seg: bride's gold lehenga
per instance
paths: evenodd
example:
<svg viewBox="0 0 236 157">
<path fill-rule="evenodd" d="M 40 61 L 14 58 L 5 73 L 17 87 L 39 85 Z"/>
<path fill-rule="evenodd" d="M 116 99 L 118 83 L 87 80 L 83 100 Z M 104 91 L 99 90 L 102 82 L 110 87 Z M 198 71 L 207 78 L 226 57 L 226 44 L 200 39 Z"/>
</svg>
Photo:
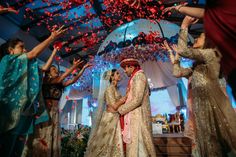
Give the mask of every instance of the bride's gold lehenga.
<svg viewBox="0 0 236 157">
<path fill-rule="evenodd" d="M 124 157 L 123 146 L 121 130 L 120 124 L 119 115 L 118 113 L 113 113 L 105 111 L 104 111 L 100 122 L 98 128 L 94 134 L 90 139 L 88 145 L 85 156 L 88 157 Z M 119 93 L 117 89 L 114 85 L 110 85 L 106 90 L 104 95 L 105 103 L 110 105 L 114 104 L 121 98 L 121 94 Z"/>
<path fill-rule="evenodd" d="M 173 72 L 175 76 L 181 77 L 186 76 L 191 76 L 192 79 L 191 82 L 193 101 L 193 109 L 194 119 L 196 126 L 196 142 L 200 157 L 217 157 L 236 156 L 236 114 L 231 105 L 230 102 L 221 89 L 219 82 L 220 61 L 219 52 L 215 49 L 197 49 L 187 48 L 187 30 L 180 30 L 180 35 L 178 43 L 178 48 L 182 50 L 180 50 L 180 56 L 196 60 L 196 65 L 191 69 L 181 68 L 179 64 L 180 63 L 174 64 L 174 68 Z"/>
</svg>

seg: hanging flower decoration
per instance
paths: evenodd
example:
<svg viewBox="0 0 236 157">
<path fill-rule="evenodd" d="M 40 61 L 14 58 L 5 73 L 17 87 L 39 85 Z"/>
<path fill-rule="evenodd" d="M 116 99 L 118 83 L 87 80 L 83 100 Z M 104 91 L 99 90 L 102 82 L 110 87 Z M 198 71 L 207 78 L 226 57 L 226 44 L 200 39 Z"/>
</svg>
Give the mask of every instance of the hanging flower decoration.
<svg viewBox="0 0 236 157">
<path fill-rule="evenodd" d="M 132 41 L 128 40 L 120 42 L 121 43 L 116 43 L 112 41 L 104 48 L 105 49 L 98 54 L 102 56 L 103 56 L 103 60 L 113 63 L 114 62 L 118 62 L 124 58 L 130 57 L 138 59 L 143 62 L 150 60 L 154 61 L 155 60 L 160 60 L 164 61 L 168 60 L 168 52 L 162 49 L 161 45 L 159 44 L 161 43 L 165 40 L 166 40 L 171 44 L 176 44 L 178 39 L 178 34 L 170 38 L 161 38 L 158 32 L 151 32 L 148 34 L 146 34 L 142 32 L 140 32 L 138 36 L 134 37 Z"/>
<path fill-rule="evenodd" d="M 97 55 L 93 57 L 89 56 L 90 60 L 88 61 L 94 65 L 92 69 L 90 70 L 86 70 L 83 76 L 79 79 L 77 83 L 73 84 L 72 87 L 78 91 L 82 92 L 86 91 L 92 94 L 92 89 L 93 79 L 100 76 L 95 75 L 98 73 L 106 71 L 107 69 L 118 68 L 119 68 L 119 64 L 121 60 L 125 58 L 130 57 L 138 59 L 142 62 L 149 61 L 155 61 L 160 60 L 164 62 L 169 61 L 168 52 L 161 47 L 160 43 L 161 43 L 165 40 L 167 40 L 169 44 L 176 44 L 178 39 L 178 34 L 169 38 L 161 38 L 159 33 L 157 32 L 150 32 L 147 34 L 141 32 L 135 37 L 134 37 L 132 41 L 128 40 L 117 43 L 116 43 L 112 41 L 104 48 L 104 51 L 102 51 Z M 91 77 L 86 77 L 88 76 L 93 76 Z"/>
</svg>

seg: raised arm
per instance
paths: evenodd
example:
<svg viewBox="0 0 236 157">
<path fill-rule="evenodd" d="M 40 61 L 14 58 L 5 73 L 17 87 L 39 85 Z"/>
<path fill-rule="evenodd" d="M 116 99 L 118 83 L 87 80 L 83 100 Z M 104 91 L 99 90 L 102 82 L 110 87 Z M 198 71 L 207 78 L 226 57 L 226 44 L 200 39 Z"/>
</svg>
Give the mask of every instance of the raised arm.
<svg viewBox="0 0 236 157">
<path fill-rule="evenodd" d="M 204 17 L 205 9 L 203 8 L 190 7 L 186 6 L 179 6 L 181 7 L 176 7 L 178 8 L 178 12 L 182 13 L 182 14 L 197 18 L 202 18 Z"/>
<path fill-rule="evenodd" d="M 188 30 L 186 27 L 185 29 L 181 29 L 179 34 L 178 43 L 178 47 L 176 52 L 181 56 L 186 58 L 195 59 L 193 60 L 203 61 L 203 58 L 199 49 L 189 48 L 187 46 L 187 40 Z"/>
<path fill-rule="evenodd" d="M 196 19 L 186 16 L 183 21 L 181 27 L 181 29 L 179 35 L 178 42 L 178 46 L 176 50 L 176 51 L 180 56 L 196 60 L 197 61 L 204 61 L 204 56 L 202 54 L 201 50 L 198 48 L 188 48 L 187 44 L 188 28 L 190 25 L 195 23 L 196 21 Z"/>
<path fill-rule="evenodd" d="M 13 13 L 18 14 L 19 11 L 16 10 L 10 7 L 6 8 L 5 8 L 1 6 L 0 7 L 0 14 L 7 13 Z"/>
<path fill-rule="evenodd" d="M 85 70 L 86 69 L 92 66 L 92 64 L 87 64 L 84 66 L 83 67 L 78 74 L 74 77 L 73 78 L 73 79 L 67 81 L 62 84 L 65 86 L 65 87 L 70 85 L 74 83 L 81 77 Z"/>
<path fill-rule="evenodd" d="M 175 45 L 173 45 L 170 47 L 168 43 L 166 42 L 168 41 L 164 41 L 162 45 L 164 49 L 165 49 L 169 52 L 170 60 L 173 65 L 173 75 L 178 78 L 180 77 L 184 77 L 188 78 L 192 73 L 192 69 L 188 68 L 183 68 L 180 66 L 180 62 L 179 59 L 180 59 L 178 54 L 177 52 L 175 56 L 172 50 L 177 51 L 177 46 Z M 171 48 L 172 47 L 172 49 Z"/>
<path fill-rule="evenodd" d="M 182 23 L 178 41 L 178 47 L 176 50 L 176 51 L 180 56 L 196 60 L 197 61 L 206 63 L 211 62 L 212 59 L 216 57 L 216 53 L 217 54 L 219 55 L 219 59 L 221 55 L 219 51 L 215 48 L 203 48 L 206 41 L 206 40 L 203 34 L 196 40 L 200 40 L 200 41 L 198 45 L 199 48 L 189 48 L 187 47 L 187 43 L 188 27 L 192 24 L 196 23 L 196 19 L 186 16 L 183 21 Z"/>
<path fill-rule="evenodd" d="M 132 100 L 126 103 L 118 108 L 118 112 L 122 115 L 123 115 L 135 109 L 141 105 L 145 92 L 145 89 L 147 84 L 147 80 L 144 74 L 143 73 L 139 73 L 132 79 L 134 79 L 132 85 L 132 91 L 131 89 L 132 93 L 133 91 Z"/>
<path fill-rule="evenodd" d="M 63 29 L 63 26 L 61 27 L 57 30 L 53 30 L 50 36 L 45 40 L 41 43 L 39 44 L 35 47 L 29 52 L 27 54 L 28 59 L 33 59 L 37 57 L 48 47 L 50 43 L 63 34 L 67 29 Z"/>
<path fill-rule="evenodd" d="M 173 55 L 169 55 L 172 56 L 171 59 L 172 57 L 171 61 L 173 65 L 173 75 L 178 78 L 180 77 L 184 77 L 188 78 L 192 75 L 192 71 L 193 72 L 191 68 L 184 68 L 180 66 L 180 58 L 178 53 L 176 53 L 175 57 L 172 51 L 169 53 Z M 177 45 L 173 45 L 171 46 L 174 51 L 176 52 L 177 50 Z"/>
<path fill-rule="evenodd" d="M 176 6 L 168 7 L 163 10 L 163 14 L 169 11 L 175 10 L 176 11 L 177 11 L 182 14 L 190 16 L 196 18 L 202 18 L 204 17 L 205 9 L 203 8 L 190 7 L 183 5 L 178 5 Z"/>
<path fill-rule="evenodd" d="M 82 61 L 79 59 L 80 60 L 75 60 L 73 61 L 73 65 L 65 72 L 60 76 L 53 80 L 52 79 L 52 83 L 61 83 L 66 77 L 70 75 L 73 71 L 74 70 L 82 63 L 84 62 Z"/>
<path fill-rule="evenodd" d="M 173 65 L 176 59 L 177 61 L 179 59 L 179 55 L 177 53 L 176 56 L 174 54 L 171 48 L 167 42 L 166 40 L 161 44 L 162 46 L 162 48 L 168 51 L 170 60 Z"/>
<path fill-rule="evenodd" d="M 57 48 L 54 48 L 51 54 L 51 55 L 47 61 L 43 66 L 41 69 L 43 70 L 41 71 L 45 71 L 44 72 L 48 70 L 51 65 L 53 61 L 53 59 L 55 56 L 58 50 Z"/>
<path fill-rule="evenodd" d="M 183 68 L 180 66 L 180 62 L 179 61 L 175 61 L 175 63 L 173 65 L 173 76 L 178 77 L 176 78 L 184 77 L 189 78 L 192 74 L 192 69 L 190 68 Z"/>
</svg>

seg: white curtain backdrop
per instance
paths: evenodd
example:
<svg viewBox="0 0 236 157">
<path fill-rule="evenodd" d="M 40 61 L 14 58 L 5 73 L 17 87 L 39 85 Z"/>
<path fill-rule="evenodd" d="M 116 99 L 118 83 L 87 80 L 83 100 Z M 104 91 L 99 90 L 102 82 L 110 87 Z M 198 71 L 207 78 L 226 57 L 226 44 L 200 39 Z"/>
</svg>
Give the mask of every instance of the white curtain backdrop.
<svg viewBox="0 0 236 157">
<path fill-rule="evenodd" d="M 147 77 L 153 85 L 152 89 L 153 88 L 158 88 L 167 87 L 171 86 L 176 85 L 177 81 L 177 80 L 174 76 L 173 78 L 172 71 L 173 67 L 171 63 L 169 62 L 151 61 L 146 61 L 148 62 L 144 62 L 141 66 L 145 73 Z"/>
<path fill-rule="evenodd" d="M 149 80 L 149 84 L 150 82 L 152 84 L 152 88 L 163 88 L 163 87 L 167 89 L 169 96 L 170 97 L 172 102 L 175 106 L 179 106 L 180 105 L 179 100 L 179 95 L 178 90 L 176 84 L 177 84 L 177 80 L 172 74 L 173 65 L 169 62 L 153 61 L 146 61 L 148 62 L 144 62 L 141 66 L 144 71 L 146 75 Z"/>
<path fill-rule="evenodd" d="M 167 90 L 169 95 L 172 102 L 175 106 L 180 106 L 179 96 L 178 89 L 176 85 L 172 86 L 167 87 Z"/>
</svg>

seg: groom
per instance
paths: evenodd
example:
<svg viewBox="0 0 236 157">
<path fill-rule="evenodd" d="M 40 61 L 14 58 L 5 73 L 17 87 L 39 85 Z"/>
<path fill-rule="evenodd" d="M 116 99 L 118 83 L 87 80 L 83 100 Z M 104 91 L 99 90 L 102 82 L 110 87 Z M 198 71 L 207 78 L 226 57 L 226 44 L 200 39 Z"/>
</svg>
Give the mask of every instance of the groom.
<svg viewBox="0 0 236 157">
<path fill-rule="evenodd" d="M 132 58 L 128 58 L 121 61 L 120 65 L 124 70 L 128 77 L 130 77 L 127 89 L 127 99 L 124 105 L 118 108 L 118 112 L 122 115 L 124 115 L 124 128 L 122 132 L 123 140 L 126 145 L 126 157 L 155 157 L 156 155 L 155 148 L 152 139 L 151 117 L 151 113 L 149 97 L 149 88 L 147 79 L 143 71 L 141 70 L 140 65 L 138 60 Z"/>
</svg>

